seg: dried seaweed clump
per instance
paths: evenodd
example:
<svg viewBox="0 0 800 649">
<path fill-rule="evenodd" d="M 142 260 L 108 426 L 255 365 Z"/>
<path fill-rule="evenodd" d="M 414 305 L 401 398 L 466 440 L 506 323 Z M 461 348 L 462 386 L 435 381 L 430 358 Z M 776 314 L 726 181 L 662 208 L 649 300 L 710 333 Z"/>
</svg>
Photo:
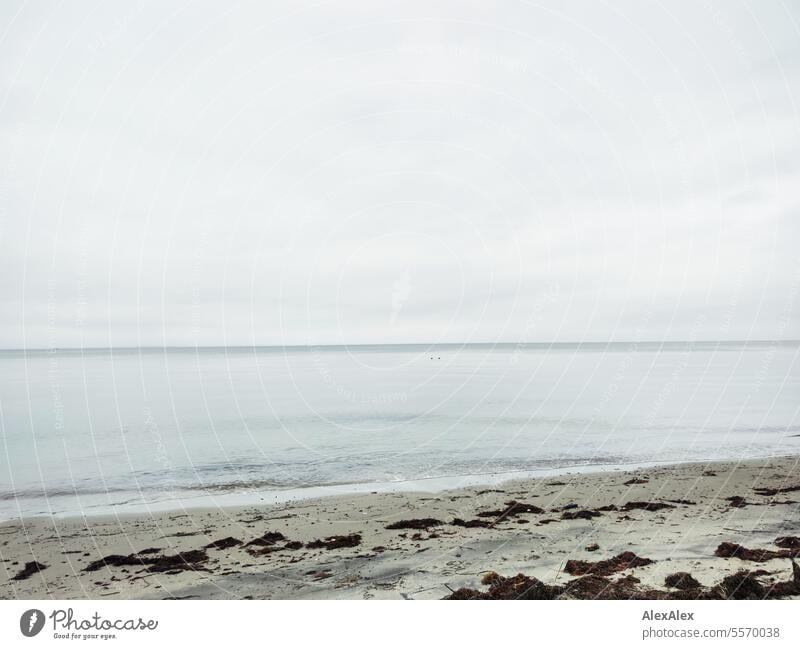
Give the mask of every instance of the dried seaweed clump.
<svg viewBox="0 0 800 649">
<path fill-rule="evenodd" d="M 786 558 L 792 558 L 800 554 L 800 548 L 788 549 L 784 549 L 776 551 L 764 549 L 749 549 L 735 543 L 727 542 L 723 542 L 717 548 L 715 552 L 715 556 L 726 558 L 736 558 L 747 561 L 760 562 L 765 562 L 773 559 Z"/>
<path fill-rule="evenodd" d="M 10 579 L 15 580 L 23 580 L 28 578 L 35 574 L 36 574 L 49 567 L 48 566 L 37 561 L 26 562 L 24 567 L 15 575 Z"/>
<path fill-rule="evenodd" d="M 679 590 L 692 590 L 701 588 L 701 583 L 689 573 L 685 572 L 677 572 L 667 576 L 665 579 L 665 585 L 671 588 L 675 588 Z"/>
<path fill-rule="evenodd" d="M 793 575 L 791 580 L 765 585 L 759 581 L 759 573 L 740 571 L 726 577 L 710 588 L 705 588 L 688 573 L 676 573 L 667 578 L 672 591 L 652 588 L 643 588 L 635 577 L 628 576 L 614 580 L 595 574 L 586 575 L 562 585 L 548 585 L 535 578 L 520 573 L 512 577 L 503 577 L 493 572 L 484 576 L 482 583 L 489 588 L 484 591 L 472 588 L 460 588 L 443 599 L 452 600 L 503 600 L 516 599 L 539 600 L 570 599 L 637 600 L 735 600 L 775 599 L 800 595 L 800 568 L 792 561 Z"/>
<path fill-rule="evenodd" d="M 360 534 L 355 533 L 348 535 L 326 537 L 325 539 L 320 539 L 307 543 L 306 548 L 313 549 L 323 548 L 329 550 L 343 548 L 355 547 L 361 544 L 362 538 Z"/>
<path fill-rule="evenodd" d="M 650 559 L 641 557 L 632 552 L 627 551 L 617 555 L 610 559 L 593 562 L 578 560 L 568 560 L 565 566 L 565 571 L 572 575 L 578 576 L 591 574 L 601 576 L 606 576 L 632 568 L 646 566 L 654 562 Z"/>
<path fill-rule="evenodd" d="M 543 509 L 535 505 L 512 500 L 505 503 L 505 509 L 491 510 L 480 512 L 477 515 L 478 517 L 495 518 L 495 523 L 499 522 L 507 518 L 516 517 L 524 513 L 540 514 L 545 513 Z"/>
<path fill-rule="evenodd" d="M 409 529 L 422 530 L 426 530 L 431 527 L 444 525 L 442 521 L 432 518 L 422 518 L 420 519 L 413 519 L 397 521 L 386 526 L 385 529 L 392 530 Z"/>
</svg>

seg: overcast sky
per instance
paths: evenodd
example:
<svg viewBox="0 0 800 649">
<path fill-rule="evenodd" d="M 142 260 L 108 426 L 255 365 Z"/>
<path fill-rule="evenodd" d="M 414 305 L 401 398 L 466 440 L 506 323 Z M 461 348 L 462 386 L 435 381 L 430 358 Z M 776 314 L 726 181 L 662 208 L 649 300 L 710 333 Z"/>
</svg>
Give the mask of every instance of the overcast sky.
<svg viewBox="0 0 800 649">
<path fill-rule="evenodd" d="M 0 9 L 0 347 L 502 341 L 800 338 L 800 3 L 792 1 L 632 2 L 299 2 L 2 2 Z"/>
</svg>

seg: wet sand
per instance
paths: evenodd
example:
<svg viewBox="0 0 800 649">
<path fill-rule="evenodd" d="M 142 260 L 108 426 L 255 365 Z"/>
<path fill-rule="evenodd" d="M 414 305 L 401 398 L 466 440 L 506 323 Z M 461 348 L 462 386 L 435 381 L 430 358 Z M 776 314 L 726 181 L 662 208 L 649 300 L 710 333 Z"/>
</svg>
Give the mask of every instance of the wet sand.
<svg viewBox="0 0 800 649">
<path fill-rule="evenodd" d="M 576 577 L 571 560 L 597 562 L 630 552 L 651 562 L 614 572 L 614 578 L 633 576 L 640 586 L 664 589 L 667 575 L 686 571 L 707 587 L 742 569 L 764 571 L 758 578 L 765 584 L 792 579 L 792 565 L 787 556 L 795 551 L 774 543 L 778 538 L 800 536 L 800 456 L 734 463 L 687 464 L 637 470 L 519 480 L 488 488 L 473 487 L 436 493 L 377 493 L 303 500 L 282 505 L 188 510 L 120 517 L 33 519 L 0 523 L 0 598 L 221 598 L 416 599 L 443 598 L 461 587 L 482 588 L 481 580 L 489 571 L 511 576 L 521 572 L 550 584 L 562 584 Z M 735 543 L 750 549 L 769 550 L 783 556 L 757 556 L 758 561 L 714 555 L 722 543 Z"/>
</svg>

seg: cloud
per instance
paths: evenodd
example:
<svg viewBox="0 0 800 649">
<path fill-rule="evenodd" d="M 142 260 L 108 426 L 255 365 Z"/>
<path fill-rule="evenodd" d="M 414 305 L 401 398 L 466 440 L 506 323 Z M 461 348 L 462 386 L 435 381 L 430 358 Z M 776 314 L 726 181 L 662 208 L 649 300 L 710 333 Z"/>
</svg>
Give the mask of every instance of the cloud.
<svg viewBox="0 0 800 649">
<path fill-rule="evenodd" d="M 194 3 L 170 8 L 144 1 L 78 9 L 54 3 L 4 3 L 0 77 L 0 347 L 453 341 L 589 340 L 798 337 L 798 149 L 800 145 L 798 11 L 790 4 L 669 3 L 509 3 L 505 4 L 340 2 L 323 6 Z"/>
</svg>

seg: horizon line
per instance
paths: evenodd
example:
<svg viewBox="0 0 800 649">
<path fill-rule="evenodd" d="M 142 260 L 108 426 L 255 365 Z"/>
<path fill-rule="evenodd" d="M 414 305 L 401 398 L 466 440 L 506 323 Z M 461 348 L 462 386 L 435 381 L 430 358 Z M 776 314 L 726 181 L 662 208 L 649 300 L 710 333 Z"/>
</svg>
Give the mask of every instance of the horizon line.
<svg viewBox="0 0 800 649">
<path fill-rule="evenodd" d="M 130 345 L 108 346 L 66 347 L 36 347 L 0 348 L 0 352 L 64 352 L 121 351 L 216 350 L 222 349 L 239 350 L 276 349 L 311 350 L 318 348 L 337 349 L 383 347 L 486 347 L 543 346 L 620 345 L 662 345 L 719 344 L 759 345 L 770 344 L 800 344 L 800 339 L 740 339 L 666 340 L 647 339 L 649 340 L 631 340 L 609 341 L 598 340 L 578 341 L 530 341 L 508 342 L 415 342 L 393 343 L 328 343 L 283 345 L 279 344 L 193 345 Z"/>
</svg>

